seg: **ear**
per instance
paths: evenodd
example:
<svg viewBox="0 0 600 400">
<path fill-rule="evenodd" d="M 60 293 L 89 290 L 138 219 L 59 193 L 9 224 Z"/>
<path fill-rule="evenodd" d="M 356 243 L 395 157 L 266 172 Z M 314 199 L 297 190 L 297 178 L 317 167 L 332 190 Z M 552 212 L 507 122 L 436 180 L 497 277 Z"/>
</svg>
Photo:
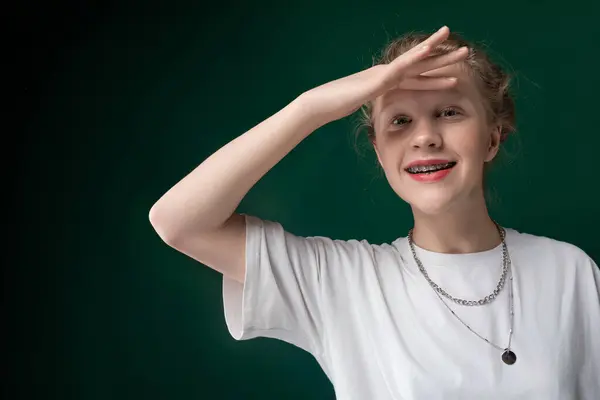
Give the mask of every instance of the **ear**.
<svg viewBox="0 0 600 400">
<path fill-rule="evenodd" d="M 501 125 L 496 125 L 498 126 L 493 127 L 490 133 L 489 139 L 489 143 L 486 156 L 485 158 L 485 162 L 489 162 L 493 160 L 496 156 L 498 152 L 501 141 Z"/>
</svg>

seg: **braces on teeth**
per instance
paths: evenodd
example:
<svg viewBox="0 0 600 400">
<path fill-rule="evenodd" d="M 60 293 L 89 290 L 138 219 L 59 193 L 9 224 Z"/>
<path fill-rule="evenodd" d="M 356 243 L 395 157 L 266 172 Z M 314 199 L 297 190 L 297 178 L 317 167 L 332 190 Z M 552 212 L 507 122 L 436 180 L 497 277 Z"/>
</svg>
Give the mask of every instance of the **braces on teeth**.
<svg viewBox="0 0 600 400">
<path fill-rule="evenodd" d="M 455 165 L 454 161 L 448 163 L 423 166 L 419 166 L 411 167 L 407 168 L 407 171 L 411 173 L 415 173 L 434 172 L 438 170 L 446 169 Z"/>
</svg>

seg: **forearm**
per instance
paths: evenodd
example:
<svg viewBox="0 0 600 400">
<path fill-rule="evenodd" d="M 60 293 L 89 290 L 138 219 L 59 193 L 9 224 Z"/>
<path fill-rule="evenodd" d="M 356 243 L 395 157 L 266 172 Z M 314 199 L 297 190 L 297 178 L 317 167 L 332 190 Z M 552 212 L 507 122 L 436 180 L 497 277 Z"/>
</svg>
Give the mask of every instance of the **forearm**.
<svg viewBox="0 0 600 400">
<path fill-rule="evenodd" d="M 319 126 L 304 105 L 300 97 L 281 110 L 245 133 L 231 141 L 209 157 L 174 186 L 157 201 L 150 211 L 150 219 L 155 227 L 162 232 L 161 236 L 174 237 L 191 231 L 195 232 L 210 231 L 221 227 L 235 211 L 242 199 L 257 182 L 298 144 Z"/>
</svg>

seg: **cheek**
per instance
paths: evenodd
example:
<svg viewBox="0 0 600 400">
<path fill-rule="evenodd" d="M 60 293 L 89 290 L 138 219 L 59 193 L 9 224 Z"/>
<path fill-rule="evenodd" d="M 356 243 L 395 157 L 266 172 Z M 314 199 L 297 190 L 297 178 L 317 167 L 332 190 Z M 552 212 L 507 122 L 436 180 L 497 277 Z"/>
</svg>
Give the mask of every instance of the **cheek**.
<svg viewBox="0 0 600 400">
<path fill-rule="evenodd" d="M 400 140 L 392 140 L 388 137 L 389 138 L 383 138 L 380 142 L 379 150 L 378 154 L 380 163 L 386 171 L 390 170 L 396 170 L 402 163 L 403 158 L 406 152 L 406 143 Z"/>
<path fill-rule="evenodd" d="M 479 164 L 479 163 L 483 163 L 487 155 L 489 143 L 481 132 L 481 128 L 476 126 L 472 126 L 470 127 L 466 127 L 456 134 L 448 136 L 446 142 L 447 147 L 449 147 L 459 155 L 462 159 Z"/>
<path fill-rule="evenodd" d="M 386 151 L 380 152 L 379 159 L 380 164 L 383 169 L 387 173 L 394 169 L 394 166 L 398 164 L 400 155 L 386 148 Z"/>
</svg>

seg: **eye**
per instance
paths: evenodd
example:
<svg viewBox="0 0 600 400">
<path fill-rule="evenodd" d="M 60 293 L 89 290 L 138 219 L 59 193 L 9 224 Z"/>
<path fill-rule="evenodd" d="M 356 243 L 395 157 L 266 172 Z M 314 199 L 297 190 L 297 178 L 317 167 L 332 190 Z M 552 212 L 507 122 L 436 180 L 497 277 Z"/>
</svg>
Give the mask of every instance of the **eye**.
<svg viewBox="0 0 600 400">
<path fill-rule="evenodd" d="M 438 114 L 442 117 L 446 117 L 449 118 L 456 117 L 463 114 L 461 112 L 459 109 L 453 107 L 449 107 L 449 108 L 444 109 Z"/>
<path fill-rule="evenodd" d="M 411 122 L 411 120 L 409 117 L 405 116 L 396 116 L 392 118 L 391 124 L 395 126 L 402 126 Z"/>
</svg>

